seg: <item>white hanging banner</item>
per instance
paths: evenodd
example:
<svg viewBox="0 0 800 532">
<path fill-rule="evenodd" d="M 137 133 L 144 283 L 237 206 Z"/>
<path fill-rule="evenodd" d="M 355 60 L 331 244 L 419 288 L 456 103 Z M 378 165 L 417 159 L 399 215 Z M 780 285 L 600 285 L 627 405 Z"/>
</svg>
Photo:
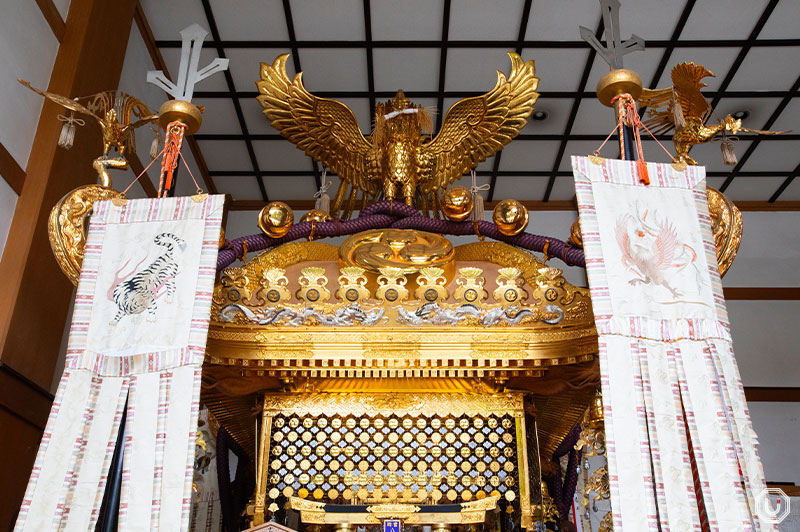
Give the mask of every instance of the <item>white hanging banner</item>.
<svg viewBox="0 0 800 532">
<path fill-rule="evenodd" d="M 188 525 L 201 370 L 205 350 L 224 197 L 214 196 L 129 200 L 116 206 L 112 201 L 96 202 L 90 222 L 81 276 L 77 290 L 65 367 L 14 531 L 19 532 L 53 530 L 93 531 L 97 521 L 126 400 L 127 411 L 119 530 L 186 530 Z"/>
<path fill-rule="evenodd" d="M 670 164 L 647 163 L 651 184 L 640 184 L 635 162 L 572 156 L 572 161 L 592 303 L 597 325 L 614 530 L 774 530 L 774 526 L 757 516 L 756 498 L 766 485 L 733 351 L 708 212 L 704 167 L 689 166 L 680 171 Z"/>
</svg>

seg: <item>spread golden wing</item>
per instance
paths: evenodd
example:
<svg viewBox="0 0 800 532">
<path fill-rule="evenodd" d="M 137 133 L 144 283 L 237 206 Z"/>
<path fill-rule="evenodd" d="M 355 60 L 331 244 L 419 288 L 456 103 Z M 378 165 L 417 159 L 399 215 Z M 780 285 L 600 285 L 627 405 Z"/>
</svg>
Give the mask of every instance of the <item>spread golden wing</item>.
<svg viewBox="0 0 800 532">
<path fill-rule="evenodd" d="M 88 115 L 101 122 L 101 117 L 98 116 L 88 108 L 80 104 L 74 100 L 60 95 L 40 90 L 32 87 L 28 81 L 17 79 L 19 83 L 36 93 L 64 107 L 73 111 Z"/>
<path fill-rule="evenodd" d="M 706 77 L 714 77 L 714 74 L 701 65 L 696 65 L 693 63 L 680 63 L 673 68 L 671 75 L 674 88 L 678 102 L 681 106 L 685 119 L 700 118 L 704 123 L 711 111 L 711 107 L 701 92 L 702 88 L 708 85 L 700 80 Z"/>
<path fill-rule="evenodd" d="M 432 179 L 424 184 L 426 191 L 444 188 L 459 178 L 471 168 L 490 157 L 517 136 L 525 125 L 539 95 L 536 91 L 539 79 L 535 77 L 534 60 L 523 62 L 518 54 L 509 51 L 512 67 L 508 78 L 498 70 L 496 87 L 484 95 L 460 100 L 447 111 L 441 129 L 434 139 L 422 146 L 426 156 L 433 158 L 434 162 Z"/>
<path fill-rule="evenodd" d="M 673 107 L 676 103 L 680 105 L 684 117 L 688 120 L 695 119 L 704 124 L 711 111 L 711 107 L 700 90 L 708 85 L 700 80 L 715 75 L 700 65 L 692 63 L 680 63 L 673 68 L 671 75 L 673 86 L 669 88 L 653 90 L 644 89 L 640 97 L 637 101 L 638 105 L 649 107 L 644 123 L 654 134 L 664 134 L 674 128 L 674 118 Z"/>
<path fill-rule="evenodd" d="M 257 98 L 270 122 L 280 133 L 308 155 L 319 161 L 334 172 L 343 180 L 363 190 L 373 192 L 376 184 L 368 179 L 366 156 L 372 146 L 361 132 L 354 114 L 346 105 L 335 100 L 317 97 L 308 92 L 303 85 L 301 72 L 290 81 L 286 71 L 286 64 L 289 54 L 282 54 L 276 58 L 272 65 L 261 63 L 260 80 L 256 82 L 260 94 Z"/>
</svg>

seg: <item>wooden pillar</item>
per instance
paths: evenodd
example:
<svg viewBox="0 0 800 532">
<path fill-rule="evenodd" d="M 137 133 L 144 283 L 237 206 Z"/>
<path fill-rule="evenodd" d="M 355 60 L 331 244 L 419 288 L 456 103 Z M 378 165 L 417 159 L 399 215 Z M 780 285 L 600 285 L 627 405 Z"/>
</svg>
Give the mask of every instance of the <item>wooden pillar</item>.
<svg viewBox="0 0 800 532">
<path fill-rule="evenodd" d="M 9 529 L 22 499 L 49 408 L 49 390 L 57 360 L 73 287 L 59 269 L 51 253 L 47 231 L 47 220 L 50 210 L 60 197 L 75 187 L 95 182 L 96 178 L 91 163 L 102 151 L 99 128 L 89 117 L 86 126 L 80 129 L 72 150 L 56 148 L 61 126 L 56 116 L 65 111 L 54 103 L 45 102 L 41 113 L 26 172 L 26 178 L 18 201 L 0 266 L 3 287 L 0 293 L 0 425 L 3 429 L 0 469 L 3 473 L 3 495 L 0 499 L 0 530 Z M 72 0 L 47 90 L 71 97 L 88 95 L 117 88 L 132 24 L 136 0 Z"/>
</svg>

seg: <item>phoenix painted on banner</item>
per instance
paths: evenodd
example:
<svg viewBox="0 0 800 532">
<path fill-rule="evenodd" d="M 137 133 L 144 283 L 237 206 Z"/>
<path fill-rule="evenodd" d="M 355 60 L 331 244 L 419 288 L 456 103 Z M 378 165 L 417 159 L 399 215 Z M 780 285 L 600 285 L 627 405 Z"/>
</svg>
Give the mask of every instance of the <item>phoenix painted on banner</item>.
<svg viewBox="0 0 800 532">
<path fill-rule="evenodd" d="M 627 282 L 631 285 L 642 284 L 665 287 L 675 300 L 684 295 L 670 283 L 674 273 L 689 267 L 695 270 L 698 284 L 702 282 L 696 262 L 698 257 L 697 252 L 692 246 L 681 242 L 675 226 L 667 220 L 660 220 L 656 211 L 648 221 L 649 210 L 639 211 L 641 206 L 637 205 L 636 214 L 626 213 L 617 219 L 615 230 L 616 238 L 622 254 L 621 263 L 635 276 Z"/>
<path fill-rule="evenodd" d="M 512 68 L 508 76 L 498 71 L 496 86 L 484 95 L 459 100 L 448 110 L 438 134 L 431 138 L 432 120 L 426 109 L 409 101 L 402 90 L 392 99 L 375 107 L 375 126 L 369 137 L 363 134 L 352 111 L 340 101 L 314 96 L 305 89 L 300 72 L 291 80 L 286 71 L 287 54 L 279 55 L 272 65 L 261 63 L 258 99 L 272 125 L 299 148 L 337 174 L 342 179 L 331 210 L 332 215 L 348 218 L 358 203 L 360 207 L 382 196 L 386 199 L 400 199 L 427 212 L 439 213 L 438 190 L 445 188 L 509 143 L 525 125 L 538 97 L 533 60 L 524 62 L 518 54 L 509 52 Z"/>
</svg>

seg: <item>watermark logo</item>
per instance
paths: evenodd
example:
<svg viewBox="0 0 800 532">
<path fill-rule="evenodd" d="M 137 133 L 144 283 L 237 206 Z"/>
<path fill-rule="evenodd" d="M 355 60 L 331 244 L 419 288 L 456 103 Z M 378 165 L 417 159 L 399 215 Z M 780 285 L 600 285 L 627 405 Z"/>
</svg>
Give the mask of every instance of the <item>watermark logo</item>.
<svg viewBox="0 0 800 532">
<path fill-rule="evenodd" d="M 756 497 L 757 516 L 766 522 L 773 524 L 779 524 L 790 514 L 790 499 L 781 489 L 772 487 L 762 490 Z M 775 498 L 774 503 L 770 496 Z"/>
</svg>

